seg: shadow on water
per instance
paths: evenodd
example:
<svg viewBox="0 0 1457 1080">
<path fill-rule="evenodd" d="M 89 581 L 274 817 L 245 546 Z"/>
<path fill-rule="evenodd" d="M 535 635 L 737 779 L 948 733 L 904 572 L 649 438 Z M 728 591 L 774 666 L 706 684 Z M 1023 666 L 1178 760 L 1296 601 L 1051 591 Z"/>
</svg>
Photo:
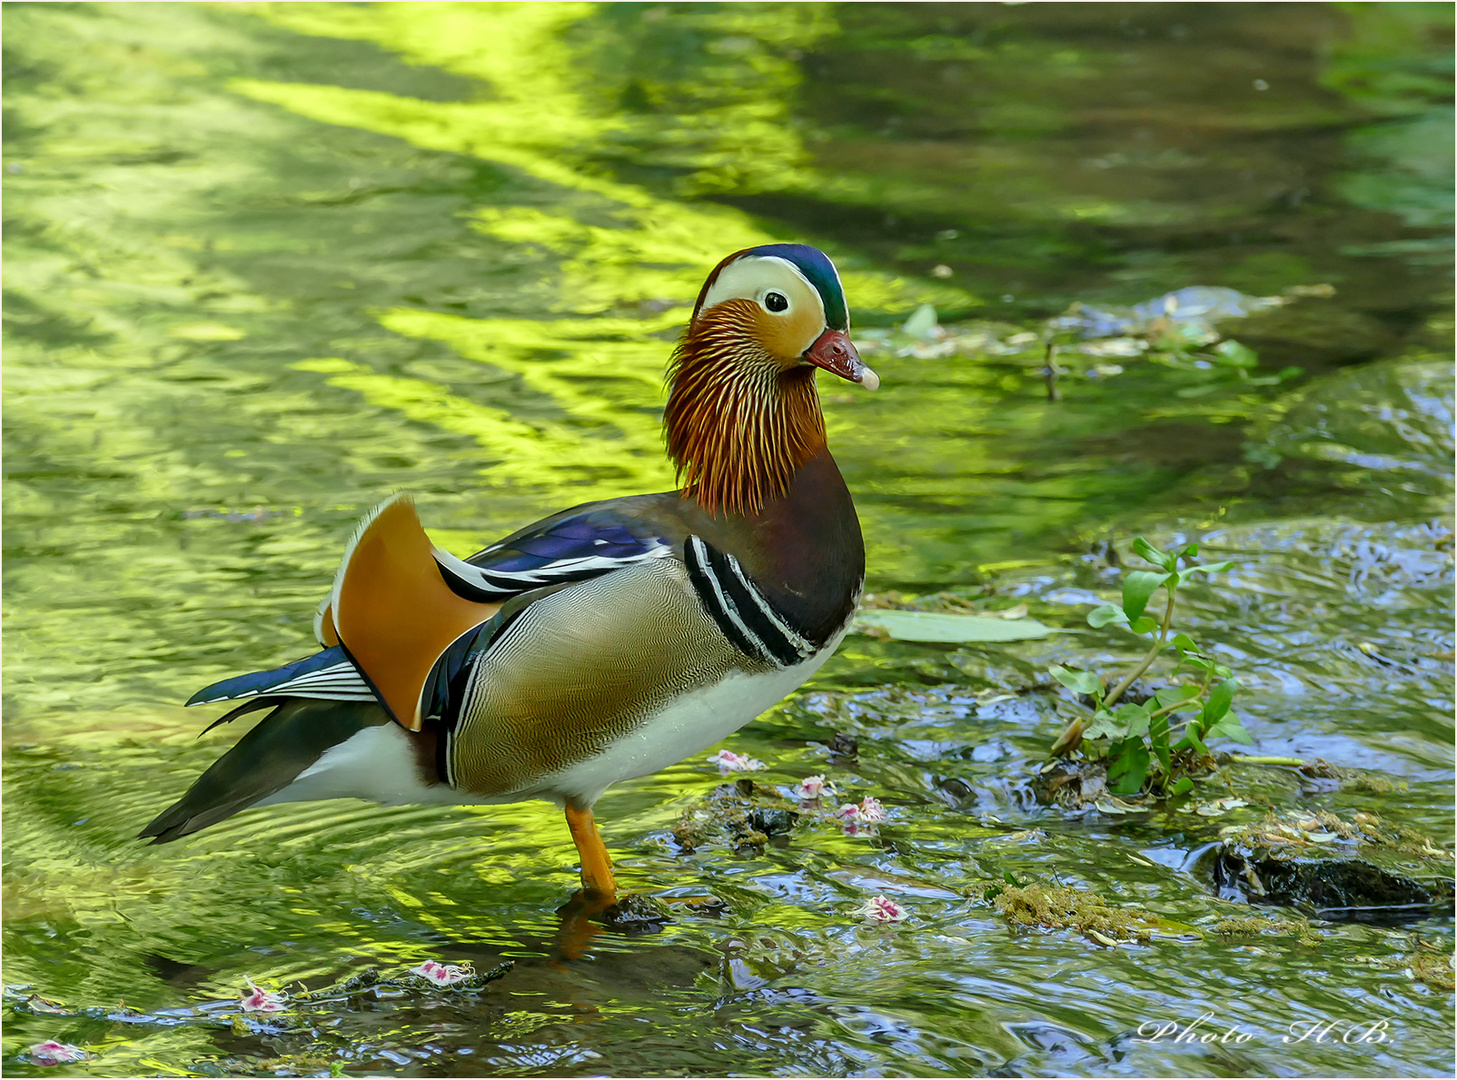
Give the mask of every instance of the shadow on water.
<svg viewBox="0 0 1457 1080">
<path fill-rule="evenodd" d="M 80 5 L 5 7 L 5 1070 L 41 1071 L 26 1048 L 52 1036 L 87 1047 L 91 1075 L 386 1074 L 1422 1075 L 1451 1070 L 1449 913 L 1388 925 L 1325 919 L 1219 897 L 1193 867 L 1225 829 L 1280 811 L 1382 814 L 1452 850 L 1452 10 L 1447 5 Z M 867 532 L 870 592 L 889 602 L 1016 606 L 1066 634 L 1005 645 L 927 645 L 852 635 L 811 686 L 734 737 L 777 792 L 821 772 L 848 798 L 879 797 L 890 820 L 857 833 L 810 805 L 788 833 L 684 839 L 721 777 L 700 759 L 610 791 L 597 808 L 622 879 L 647 905 L 637 920 L 572 907 L 576 857 L 554 807 L 382 808 L 348 801 L 248 812 L 165 849 L 138 845 L 134 833 L 236 737 L 177 707 L 200 684 L 307 653 L 312 613 L 355 518 L 391 491 L 410 488 L 442 546 L 465 553 L 561 505 L 673 484 L 661 452 L 662 365 L 706 269 L 735 248 L 788 237 L 822 245 L 839 264 L 879 395 L 826 388 L 827 424 Z M 1231 765 L 1191 800 L 1124 815 L 1046 805 L 1033 781 L 1048 743 L 1074 713 L 1046 666 L 1107 667 L 1139 651 L 1121 630 L 1087 628 L 1086 610 L 1114 596 L 1137 532 L 1237 561 L 1225 584 L 1189 590 L 1188 623 L 1242 679 L 1239 709 L 1261 755 L 1326 761 L 1320 768 Z M 1010 923 L 993 901 L 1007 878 L 1082 888 L 1161 922 L 1147 943 L 1108 946 L 1080 932 Z M 1217 327 L 1254 352 L 1247 368 L 1164 347 L 1132 307 L 1193 286 L 1279 300 Z M 238 1013 L 243 983 L 321 990 L 372 967 L 400 973 L 428 958 L 510 971 L 479 989 L 439 989 L 406 979 L 264 1015 Z M 1384 1020 L 1384 1039 L 1285 1041 L 1293 1024 Z M 1139 1034 L 1204 1014 L 1250 1038 L 1206 1043 Z M 855 912 L 876 893 L 903 903 L 906 922 L 872 927 Z M 1060 344 L 1060 401 L 1048 400 L 1047 340 Z M 1069 329 L 1099 319 L 1115 328 L 1092 341 Z M 1220 810 L 1226 783 L 1249 805 Z"/>
</svg>

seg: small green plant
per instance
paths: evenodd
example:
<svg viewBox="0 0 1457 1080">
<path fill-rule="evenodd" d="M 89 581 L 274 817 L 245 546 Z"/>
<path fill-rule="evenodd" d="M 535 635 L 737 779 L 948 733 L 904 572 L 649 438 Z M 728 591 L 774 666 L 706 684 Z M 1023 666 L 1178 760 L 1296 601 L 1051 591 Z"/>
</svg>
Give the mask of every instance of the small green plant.
<svg viewBox="0 0 1457 1080">
<path fill-rule="evenodd" d="M 1198 544 L 1187 544 L 1160 551 L 1140 536 L 1131 545 L 1138 556 L 1159 569 L 1130 571 L 1123 582 L 1122 604 L 1105 604 L 1088 613 L 1088 623 L 1096 628 L 1118 623 L 1151 640 L 1149 650 L 1110 690 L 1096 673 L 1053 664 L 1049 672 L 1062 684 L 1093 701 L 1088 717 L 1075 720 L 1051 747 L 1052 756 L 1062 756 L 1081 750 L 1088 756 L 1107 760 L 1109 791 L 1128 796 L 1143 790 L 1155 760 L 1159 767 L 1151 783 L 1164 795 L 1179 795 L 1194 787 L 1189 771 L 1199 757 L 1209 755 L 1207 740 L 1220 736 L 1248 745 L 1253 741 L 1229 707 L 1239 686 L 1230 669 L 1206 655 L 1189 635 L 1172 629 L 1178 589 L 1196 574 L 1214 574 L 1230 569 L 1232 562 L 1199 564 L 1192 561 L 1198 554 Z M 1175 660 L 1167 676 L 1173 682 L 1144 703 L 1119 702 L 1134 682 L 1162 658 Z M 1149 615 L 1150 604 L 1163 591 L 1162 611 Z"/>
<path fill-rule="evenodd" d="M 1231 384 L 1250 387 L 1276 385 L 1303 374 L 1304 368 L 1290 366 L 1272 374 L 1258 375 L 1252 374 L 1258 367 L 1258 356 L 1253 350 L 1234 339 L 1226 339 L 1202 351 L 1196 351 L 1191 346 L 1203 343 L 1183 341 L 1176 332 L 1163 334 L 1156 342 L 1152 358 L 1170 367 L 1203 374 L 1203 382 L 1174 391 L 1178 397 L 1198 397 Z"/>
</svg>

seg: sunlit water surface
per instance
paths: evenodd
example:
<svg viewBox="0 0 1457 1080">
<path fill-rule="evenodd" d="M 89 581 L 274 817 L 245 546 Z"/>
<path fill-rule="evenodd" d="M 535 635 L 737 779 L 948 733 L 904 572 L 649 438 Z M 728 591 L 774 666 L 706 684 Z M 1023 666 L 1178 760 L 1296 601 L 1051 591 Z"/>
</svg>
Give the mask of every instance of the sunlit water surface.
<svg viewBox="0 0 1457 1080">
<path fill-rule="evenodd" d="M 1412 979 L 1408 959 L 1424 945 L 1451 952 L 1450 918 L 1386 925 L 1313 921 L 1318 947 L 1287 937 L 1222 940 L 1199 929 L 1246 908 L 1214 897 L 1185 857 L 1267 807 L 1374 811 L 1452 846 L 1451 9 L 1444 5 L 773 5 L 528 5 L 9 5 L 5 8 L 5 983 L 60 1005 L 6 1007 L 5 1071 L 29 1074 L 28 1045 L 55 1036 L 93 1053 L 66 1071 L 102 1075 L 396 1074 L 1422 1075 L 1452 1071 L 1451 995 Z M 237 736 L 178 706 L 200 684 L 309 652 L 310 618 L 354 520 L 393 490 L 413 490 L 433 535 L 462 555 L 561 505 L 672 485 L 660 452 L 661 367 L 705 271 L 731 250 L 776 238 L 816 242 L 838 261 L 881 393 L 823 385 L 832 444 L 861 509 L 874 595 L 951 593 L 1076 631 L 1039 642 L 963 648 L 851 638 L 808 688 L 731 739 L 781 790 L 813 772 L 887 804 L 890 822 L 857 837 L 814 815 L 763 852 L 678 848 L 671 827 L 721 779 L 701 758 L 610 791 L 597 808 L 624 885 L 679 903 L 660 934 L 602 931 L 574 948 L 558 911 L 574 887 L 575 853 L 553 807 L 387 809 L 343 801 L 253 811 L 164 849 L 131 838 Z M 1164 808 L 1125 817 L 1040 807 L 1030 779 L 1072 707 L 1045 674 L 1052 661 L 1104 668 L 1137 654 L 1130 637 L 1083 622 L 1120 579 L 1099 554 L 1141 532 L 1163 543 L 1185 536 L 1239 565 L 1217 587 L 1192 590 L 1186 623 L 1239 672 L 1254 753 L 1319 758 L 1395 782 L 1377 791 L 1266 767 L 1241 780 L 1256 804 L 1215 819 Z M 1227 328 L 1284 381 L 1069 351 L 1060 402 L 1047 400 L 1039 334 L 1069 304 L 1134 304 L 1186 286 L 1223 286 L 1292 302 Z M 236 1025 L 221 1007 L 244 984 L 320 987 L 368 967 L 430 959 L 516 966 L 483 992 L 400 991 Z M 1011 928 L 984 897 L 1007 876 L 1089 888 L 1177 928 L 1140 947 Z M 1286 1041 L 1291 1022 L 1389 1020 L 1385 1042 Z M 1251 1037 L 1219 1043 L 1140 1040 L 1139 1025 L 1201 1016 Z M 890 330 L 928 301 L 962 335 L 949 351 Z M 906 905 L 906 922 L 875 928 L 853 913 L 876 893 Z M 829 755 L 836 733 L 859 739 L 857 758 Z"/>
</svg>

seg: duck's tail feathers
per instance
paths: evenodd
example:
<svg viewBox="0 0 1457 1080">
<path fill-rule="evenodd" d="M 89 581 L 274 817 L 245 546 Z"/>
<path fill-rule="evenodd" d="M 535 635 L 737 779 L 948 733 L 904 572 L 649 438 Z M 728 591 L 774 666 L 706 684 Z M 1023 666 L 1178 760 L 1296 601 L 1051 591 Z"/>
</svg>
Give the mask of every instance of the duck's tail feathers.
<svg viewBox="0 0 1457 1080">
<path fill-rule="evenodd" d="M 272 705 L 276 708 L 198 778 L 184 796 L 142 830 L 138 836 L 158 844 L 170 842 L 217 823 L 283 790 L 319 761 L 326 751 L 343 743 L 366 728 L 391 722 L 376 702 L 327 701 L 291 698 L 278 702 L 252 701 L 221 718 L 224 722 L 248 711 Z"/>
<path fill-rule="evenodd" d="M 303 659 L 274 669 L 237 676 L 212 684 L 193 695 L 187 702 L 188 706 L 269 695 L 273 697 L 301 697 L 334 701 L 372 702 L 376 700 L 374 692 L 341 647 L 335 646 Z"/>
</svg>

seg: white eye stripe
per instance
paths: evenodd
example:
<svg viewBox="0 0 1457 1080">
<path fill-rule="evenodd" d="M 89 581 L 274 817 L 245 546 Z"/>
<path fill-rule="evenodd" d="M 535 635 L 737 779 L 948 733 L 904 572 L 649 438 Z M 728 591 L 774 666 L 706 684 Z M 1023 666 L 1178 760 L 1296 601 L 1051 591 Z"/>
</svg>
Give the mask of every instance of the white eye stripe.
<svg viewBox="0 0 1457 1080">
<path fill-rule="evenodd" d="M 769 310 L 763 303 L 769 292 L 777 292 L 791 302 L 787 310 L 796 309 L 803 313 L 803 304 L 808 304 L 823 317 L 823 302 L 814 286 L 794 264 L 778 256 L 761 256 L 751 255 L 742 257 L 724 268 L 706 294 L 695 316 L 728 300 L 739 298 L 752 300 Z"/>
</svg>

